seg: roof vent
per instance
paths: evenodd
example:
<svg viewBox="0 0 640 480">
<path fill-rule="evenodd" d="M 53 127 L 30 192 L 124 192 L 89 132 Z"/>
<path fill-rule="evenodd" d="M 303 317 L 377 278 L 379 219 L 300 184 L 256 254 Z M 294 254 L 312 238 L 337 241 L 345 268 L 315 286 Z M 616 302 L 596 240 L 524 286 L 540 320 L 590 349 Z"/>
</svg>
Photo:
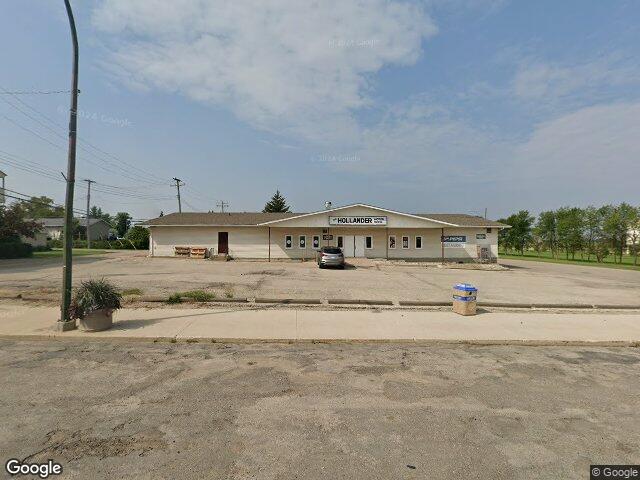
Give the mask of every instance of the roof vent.
<svg viewBox="0 0 640 480">
<path fill-rule="evenodd" d="M 328 210 L 332 208 L 332 202 L 330 201 L 325 201 L 325 209 Z"/>
</svg>

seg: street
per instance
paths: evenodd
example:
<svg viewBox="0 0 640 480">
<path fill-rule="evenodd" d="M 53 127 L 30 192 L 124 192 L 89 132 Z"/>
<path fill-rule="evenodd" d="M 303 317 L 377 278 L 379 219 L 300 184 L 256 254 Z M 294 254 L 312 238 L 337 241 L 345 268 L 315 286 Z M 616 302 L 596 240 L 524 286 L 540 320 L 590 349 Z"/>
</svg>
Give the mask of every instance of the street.
<svg viewBox="0 0 640 480">
<path fill-rule="evenodd" d="M 64 466 L 63 478 L 243 478 L 280 479 L 377 478 L 587 479 L 589 463 L 638 463 L 640 447 L 639 351 L 634 348 L 477 346 L 422 346 L 418 344 L 195 344 L 102 342 L 75 340 L 45 341 L 0 340 L 0 450 L 2 459 L 56 460 Z"/>
</svg>

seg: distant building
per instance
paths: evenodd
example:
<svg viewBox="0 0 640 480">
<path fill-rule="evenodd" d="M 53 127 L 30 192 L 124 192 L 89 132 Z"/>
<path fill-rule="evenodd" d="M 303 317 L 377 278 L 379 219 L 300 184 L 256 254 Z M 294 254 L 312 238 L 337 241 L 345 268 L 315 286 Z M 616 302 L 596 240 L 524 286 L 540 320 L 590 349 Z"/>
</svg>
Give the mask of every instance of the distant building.
<svg viewBox="0 0 640 480">
<path fill-rule="evenodd" d="M 30 243 L 34 246 L 45 246 L 48 240 L 61 240 L 64 227 L 64 218 L 39 218 L 34 220 L 42 225 L 42 229 L 36 234 L 36 239 L 26 238 L 22 240 L 26 243 Z M 89 231 L 91 240 L 107 240 L 111 226 L 102 219 L 89 218 Z M 81 227 L 84 228 L 87 221 L 83 218 L 78 218 L 75 220 L 79 222 Z"/>
</svg>

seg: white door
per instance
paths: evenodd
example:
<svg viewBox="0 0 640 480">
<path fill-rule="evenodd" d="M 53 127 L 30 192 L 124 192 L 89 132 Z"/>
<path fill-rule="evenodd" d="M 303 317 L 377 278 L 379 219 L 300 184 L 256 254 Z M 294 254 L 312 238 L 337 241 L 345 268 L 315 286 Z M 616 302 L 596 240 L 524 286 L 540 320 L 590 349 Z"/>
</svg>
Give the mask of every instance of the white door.
<svg viewBox="0 0 640 480">
<path fill-rule="evenodd" d="M 355 255 L 355 249 L 354 236 L 352 235 L 344 235 L 346 236 L 342 236 L 343 240 L 342 239 L 343 245 L 342 249 L 345 257 L 354 257 Z"/>
<path fill-rule="evenodd" d="M 365 237 L 363 236 L 355 236 L 354 239 L 354 256 L 357 257 L 365 257 Z"/>
</svg>

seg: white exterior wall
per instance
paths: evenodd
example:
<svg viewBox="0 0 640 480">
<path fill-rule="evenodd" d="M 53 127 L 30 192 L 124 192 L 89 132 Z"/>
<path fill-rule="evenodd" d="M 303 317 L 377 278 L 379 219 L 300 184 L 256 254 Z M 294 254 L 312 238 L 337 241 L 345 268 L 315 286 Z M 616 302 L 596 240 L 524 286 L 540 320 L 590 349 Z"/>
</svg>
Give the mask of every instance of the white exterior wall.
<svg viewBox="0 0 640 480">
<path fill-rule="evenodd" d="M 364 249 L 364 257 L 369 258 L 387 258 L 394 259 L 426 259 L 437 260 L 441 258 L 441 228 L 430 228 L 336 227 L 329 228 L 329 234 L 334 235 L 331 241 L 322 240 L 322 227 L 313 228 L 271 227 L 271 259 L 315 259 L 315 251 L 312 242 L 314 234 L 320 237 L 320 246 L 330 245 L 337 246 L 337 236 L 372 236 L 372 249 Z M 176 227 L 151 227 L 150 256 L 174 256 L 174 246 L 206 247 L 213 250 L 214 254 L 218 253 L 218 232 L 228 232 L 229 244 L 229 254 L 234 258 L 263 259 L 269 258 L 269 227 Z M 444 229 L 444 235 L 466 235 L 467 240 L 465 248 L 445 248 L 445 259 L 454 260 L 472 260 L 478 258 L 478 246 L 489 246 L 493 257 L 497 259 L 498 251 L 497 244 L 498 238 L 497 229 L 493 228 L 491 233 L 486 233 L 486 228 L 465 228 L 449 227 Z M 396 249 L 387 249 L 388 235 L 396 235 Z M 292 249 L 285 249 L 285 235 L 292 235 Z M 299 248 L 299 235 L 306 235 L 306 249 Z M 402 249 L 402 236 L 409 236 L 409 249 Z M 422 236 L 422 249 L 416 248 L 415 236 Z M 487 235 L 485 240 L 476 240 L 476 233 Z"/>
</svg>

